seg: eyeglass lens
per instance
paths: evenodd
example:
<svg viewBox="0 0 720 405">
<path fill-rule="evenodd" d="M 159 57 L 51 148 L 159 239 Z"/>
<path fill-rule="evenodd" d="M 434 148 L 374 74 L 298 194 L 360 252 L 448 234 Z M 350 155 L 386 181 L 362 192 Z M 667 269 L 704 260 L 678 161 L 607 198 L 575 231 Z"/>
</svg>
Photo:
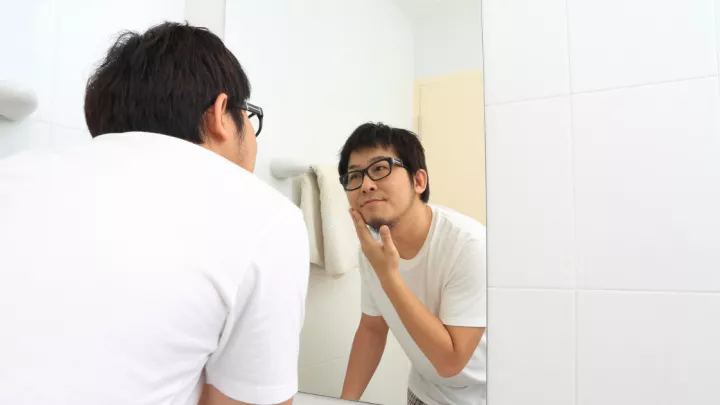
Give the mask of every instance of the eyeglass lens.
<svg viewBox="0 0 720 405">
<path fill-rule="evenodd" d="M 351 190 L 359 188 L 362 184 L 364 179 L 364 172 L 367 172 L 369 178 L 375 181 L 380 180 L 386 177 L 391 173 L 392 165 L 387 160 L 382 160 L 371 164 L 368 168 L 363 171 L 354 171 L 348 172 L 345 176 L 344 182 L 346 190 Z"/>
</svg>

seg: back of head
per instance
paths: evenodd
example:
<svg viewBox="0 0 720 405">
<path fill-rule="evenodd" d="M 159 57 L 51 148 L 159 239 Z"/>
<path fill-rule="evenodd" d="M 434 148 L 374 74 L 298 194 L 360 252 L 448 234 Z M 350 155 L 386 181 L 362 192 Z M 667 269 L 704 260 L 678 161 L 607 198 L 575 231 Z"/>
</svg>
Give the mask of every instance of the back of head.
<svg viewBox="0 0 720 405">
<path fill-rule="evenodd" d="M 356 128 L 346 141 L 340 153 L 340 160 L 338 166 L 338 172 L 340 176 L 347 174 L 351 153 L 365 149 L 378 148 L 389 149 L 395 152 L 397 156 L 407 167 L 411 181 L 419 170 L 428 171 L 426 162 L 424 149 L 417 135 L 408 130 L 388 126 L 381 123 L 365 123 Z M 423 202 L 428 203 L 430 194 L 429 177 L 426 187 L 420 197 Z"/>
<path fill-rule="evenodd" d="M 151 28 L 142 34 L 131 32 L 124 32 L 109 50 L 104 60 L 88 81 L 85 97 L 85 117 L 90 133 L 94 137 L 104 134 L 140 131 L 157 133 L 175 137 L 199 144 L 203 143 L 203 113 L 215 101 L 219 94 L 224 93 L 228 95 L 228 106 L 239 106 L 250 97 L 250 83 L 238 61 L 218 37 L 206 29 L 178 23 L 167 22 Z M 228 108 L 229 112 L 239 132 L 243 130 L 243 118 L 240 108 Z"/>
</svg>

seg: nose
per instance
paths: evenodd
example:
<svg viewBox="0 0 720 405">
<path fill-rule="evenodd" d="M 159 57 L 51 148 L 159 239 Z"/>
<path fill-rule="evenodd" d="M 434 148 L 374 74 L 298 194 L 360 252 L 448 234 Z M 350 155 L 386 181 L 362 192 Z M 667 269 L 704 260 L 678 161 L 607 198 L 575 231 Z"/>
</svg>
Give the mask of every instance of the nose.
<svg viewBox="0 0 720 405">
<path fill-rule="evenodd" d="M 376 191 L 376 185 L 374 181 L 368 176 L 370 175 L 365 174 L 363 181 L 362 188 L 363 193 L 367 193 L 369 192 Z"/>
</svg>

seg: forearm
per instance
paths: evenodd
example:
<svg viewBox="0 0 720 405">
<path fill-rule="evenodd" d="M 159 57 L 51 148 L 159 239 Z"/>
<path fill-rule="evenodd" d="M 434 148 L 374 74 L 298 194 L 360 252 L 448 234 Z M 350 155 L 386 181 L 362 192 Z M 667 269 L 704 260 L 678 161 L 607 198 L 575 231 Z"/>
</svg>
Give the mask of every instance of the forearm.
<svg viewBox="0 0 720 405">
<path fill-rule="evenodd" d="M 456 356 L 452 339 L 450 334 L 438 317 L 428 311 L 412 292 L 397 272 L 392 272 L 381 279 L 382 286 L 403 324 L 412 338 L 441 376 L 447 376 L 451 373 L 447 370 L 451 368 Z"/>
<path fill-rule="evenodd" d="M 387 338 L 387 334 L 383 335 L 375 334 L 369 331 L 364 331 L 359 329 L 355 335 L 352 346 L 345 378 L 341 396 L 341 399 L 352 400 L 358 401 L 367 387 L 381 360 L 385 347 Z"/>
</svg>

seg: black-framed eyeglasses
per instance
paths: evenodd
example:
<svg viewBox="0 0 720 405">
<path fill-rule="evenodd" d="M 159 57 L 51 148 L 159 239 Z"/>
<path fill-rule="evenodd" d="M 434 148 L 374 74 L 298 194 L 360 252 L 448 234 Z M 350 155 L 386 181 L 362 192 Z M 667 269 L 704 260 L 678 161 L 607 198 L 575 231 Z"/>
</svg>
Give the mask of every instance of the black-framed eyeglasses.
<svg viewBox="0 0 720 405">
<path fill-rule="evenodd" d="M 255 130 L 255 136 L 258 137 L 262 129 L 264 115 L 261 107 L 250 103 L 244 102 L 240 107 L 248 113 L 248 118 L 252 125 Z"/>
<path fill-rule="evenodd" d="M 244 101 L 240 104 L 239 108 L 246 111 L 250 122 L 252 126 L 255 130 L 255 136 L 258 137 L 262 129 L 264 114 L 262 108 L 256 105 Z M 213 100 L 207 104 L 205 110 L 209 108 L 214 104 L 215 100 Z"/>
<path fill-rule="evenodd" d="M 352 191 L 362 187 L 366 173 L 371 180 L 376 181 L 380 180 L 390 175 L 394 166 L 397 166 L 407 168 L 405 164 L 395 158 L 389 157 L 385 157 L 374 162 L 364 169 L 360 170 L 353 170 L 341 176 L 340 177 L 340 182 L 346 191 Z"/>
</svg>

